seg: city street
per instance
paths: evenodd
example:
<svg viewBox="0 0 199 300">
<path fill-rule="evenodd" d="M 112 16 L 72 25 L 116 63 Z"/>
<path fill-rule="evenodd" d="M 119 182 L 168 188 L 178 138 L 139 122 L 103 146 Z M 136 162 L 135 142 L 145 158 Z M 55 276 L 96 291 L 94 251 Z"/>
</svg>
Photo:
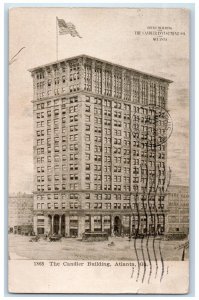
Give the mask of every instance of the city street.
<svg viewBox="0 0 199 300">
<path fill-rule="evenodd" d="M 136 249 L 134 240 L 129 241 L 127 237 L 109 237 L 109 241 L 93 242 L 87 242 L 72 238 L 64 238 L 60 241 L 50 242 L 41 238 L 38 242 L 30 242 L 31 237 L 11 234 L 9 234 L 9 259 L 42 259 L 75 260 L 136 260 L 136 250 L 139 260 L 149 260 L 148 254 L 150 255 L 150 260 L 155 260 L 155 254 L 158 261 L 161 259 L 160 252 L 161 251 L 163 260 L 172 260 L 177 261 L 182 259 L 183 248 L 179 250 L 175 248 L 184 243 L 183 241 L 165 241 L 155 240 L 155 245 L 153 250 L 153 240 L 151 237 L 148 242 L 148 253 L 147 251 L 147 238 L 136 240 Z M 188 260 L 188 250 L 186 248 L 184 260 Z M 115 243 L 112 246 L 111 242 Z"/>
</svg>

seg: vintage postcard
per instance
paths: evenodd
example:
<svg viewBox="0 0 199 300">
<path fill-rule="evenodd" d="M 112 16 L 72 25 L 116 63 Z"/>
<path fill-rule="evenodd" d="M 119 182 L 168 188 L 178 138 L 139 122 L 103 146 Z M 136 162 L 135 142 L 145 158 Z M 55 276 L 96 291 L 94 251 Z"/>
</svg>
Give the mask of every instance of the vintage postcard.
<svg viewBox="0 0 199 300">
<path fill-rule="evenodd" d="M 160 9 L 114 8 L 60 8 L 25 7 L 10 9 L 9 14 L 9 211 L 8 219 L 9 293 L 39 293 L 156 294 L 184 294 L 189 292 L 189 10 L 165 8 Z"/>
</svg>

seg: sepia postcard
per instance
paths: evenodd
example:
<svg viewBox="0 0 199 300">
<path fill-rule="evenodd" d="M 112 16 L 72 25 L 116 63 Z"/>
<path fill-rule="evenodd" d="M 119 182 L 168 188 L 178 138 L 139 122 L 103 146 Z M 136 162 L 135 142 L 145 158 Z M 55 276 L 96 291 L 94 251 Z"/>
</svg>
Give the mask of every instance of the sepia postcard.
<svg viewBox="0 0 199 300">
<path fill-rule="evenodd" d="M 8 211 L 8 289 L 10 293 L 121 294 L 185 294 L 189 291 L 189 13 L 188 9 L 165 8 L 108 8 L 20 7 L 9 10 L 9 188 Z"/>
</svg>

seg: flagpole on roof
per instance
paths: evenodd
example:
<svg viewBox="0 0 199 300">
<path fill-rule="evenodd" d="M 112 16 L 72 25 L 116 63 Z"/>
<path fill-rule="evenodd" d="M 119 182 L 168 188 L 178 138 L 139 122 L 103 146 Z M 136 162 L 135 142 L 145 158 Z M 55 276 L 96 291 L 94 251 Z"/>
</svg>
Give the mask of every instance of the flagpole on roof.
<svg viewBox="0 0 199 300">
<path fill-rule="evenodd" d="M 59 19 L 56 15 L 56 59 L 58 62 L 58 35 L 64 35 L 69 34 L 73 37 L 77 37 L 82 38 L 77 31 L 75 26 L 74 24 L 70 22 L 67 22 L 63 19 Z"/>
<path fill-rule="evenodd" d="M 56 17 L 56 59 L 58 62 L 58 17 Z"/>
</svg>

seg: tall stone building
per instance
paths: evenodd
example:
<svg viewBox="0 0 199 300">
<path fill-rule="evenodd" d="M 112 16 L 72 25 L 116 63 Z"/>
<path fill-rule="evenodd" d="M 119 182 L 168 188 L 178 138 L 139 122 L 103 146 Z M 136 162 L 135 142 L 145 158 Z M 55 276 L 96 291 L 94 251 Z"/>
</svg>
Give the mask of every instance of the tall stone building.
<svg viewBox="0 0 199 300">
<path fill-rule="evenodd" d="M 34 230 L 36 234 L 57 233 L 67 236 L 80 236 L 85 232 L 106 232 L 117 235 L 124 234 L 144 233 L 157 231 L 162 234 L 165 229 L 165 210 L 163 188 L 165 182 L 167 151 L 166 137 L 168 133 L 167 124 L 167 104 L 169 80 L 155 76 L 85 55 L 81 55 L 30 69 L 33 80 L 34 95 L 33 100 L 34 124 Z"/>
</svg>

